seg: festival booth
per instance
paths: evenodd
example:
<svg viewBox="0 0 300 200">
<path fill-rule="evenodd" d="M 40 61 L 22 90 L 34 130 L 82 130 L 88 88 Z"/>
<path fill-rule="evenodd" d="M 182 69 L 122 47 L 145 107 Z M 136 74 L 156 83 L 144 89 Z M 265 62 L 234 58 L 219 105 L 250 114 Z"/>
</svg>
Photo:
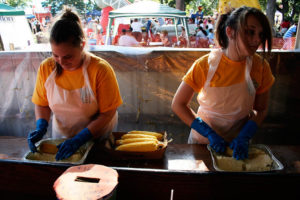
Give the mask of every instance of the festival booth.
<svg viewBox="0 0 300 200">
<path fill-rule="evenodd" d="M 106 46 L 108 44 L 108 40 L 111 33 L 112 25 L 114 19 L 121 18 L 141 18 L 158 17 L 173 18 L 175 21 L 175 29 L 177 41 L 178 41 L 179 32 L 177 26 L 180 22 L 182 24 L 186 31 L 186 38 L 189 38 L 189 31 L 187 23 L 187 19 L 186 12 L 170 7 L 166 5 L 160 4 L 156 2 L 150 1 L 142 1 L 114 10 L 109 12 L 109 18 L 108 27 L 106 35 L 107 35 L 105 43 Z"/>
<path fill-rule="evenodd" d="M 28 22 L 26 18 L 25 12 L 21 10 L 17 10 L 5 4 L 0 4 L 0 43 L 1 41 L 0 49 L 5 51 L 12 50 L 17 50 L 24 49 L 32 44 L 33 44 L 33 37 Z"/>
</svg>

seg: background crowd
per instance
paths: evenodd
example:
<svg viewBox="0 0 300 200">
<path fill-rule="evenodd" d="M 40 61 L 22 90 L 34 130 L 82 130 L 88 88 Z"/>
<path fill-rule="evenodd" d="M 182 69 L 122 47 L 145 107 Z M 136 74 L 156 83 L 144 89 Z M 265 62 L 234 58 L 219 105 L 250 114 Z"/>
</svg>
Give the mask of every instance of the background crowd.
<svg viewBox="0 0 300 200">
<path fill-rule="evenodd" d="M 186 31 L 184 27 L 181 23 L 177 24 L 179 34 L 176 37 L 175 30 L 175 21 L 171 18 L 133 18 L 127 23 L 115 23 L 114 33 L 108 39 L 108 45 L 129 46 L 134 47 L 141 46 L 145 47 L 150 46 L 179 47 L 204 48 L 215 48 L 215 39 L 214 30 L 216 21 L 219 13 L 216 12 L 212 15 L 206 15 L 204 6 L 198 6 L 198 11 L 192 11 L 188 19 L 189 37 L 187 39 Z M 295 36 L 297 29 L 297 23 L 286 19 L 282 21 L 276 20 L 274 25 L 273 42 L 273 48 L 286 50 L 289 49 L 293 49 L 295 44 Z M 104 45 L 106 40 L 106 28 L 101 26 L 101 16 L 86 16 L 82 19 L 83 25 L 89 45 Z M 31 19 L 30 24 L 32 31 L 36 36 L 38 44 L 39 43 L 47 42 L 47 31 L 50 24 L 49 21 L 42 23 L 35 19 Z"/>
</svg>

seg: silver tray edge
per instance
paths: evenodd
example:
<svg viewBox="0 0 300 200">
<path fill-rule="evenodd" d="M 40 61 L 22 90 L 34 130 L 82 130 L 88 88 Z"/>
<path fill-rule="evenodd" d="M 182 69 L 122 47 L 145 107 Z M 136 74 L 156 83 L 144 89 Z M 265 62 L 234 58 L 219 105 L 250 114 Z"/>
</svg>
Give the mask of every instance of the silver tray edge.
<svg viewBox="0 0 300 200">
<path fill-rule="evenodd" d="M 251 173 L 255 172 L 256 173 L 267 172 L 283 170 L 284 168 L 283 164 L 275 157 L 269 147 L 263 144 L 252 144 L 249 146 L 261 149 L 265 151 L 270 156 L 273 161 L 273 165 L 271 170 L 263 171 L 229 171 L 220 169 L 217 165 L 215 159 L 213 151 L 212 153 L 212 148 L 207 143 L 207 148 L 209 151 L 212 158 L 213 164 L 214 169 L 218 171 L 228 172 Z M 274 167 L 274 164 L 276 164 L 276 167 Z"/>
<path fill-rule="evenodd" d="M 79 164 L 77 165 L 82 164 L 83 164 L 88 154 L 92 147 L 93 147 L 94 143 L 93 141 L 88 141 L 86 150 L 84 154 L 80 160 L 75 162 L 65 161 L 51 161 L 35 160 L 27 159 L 27 156 L 33 152 L 29 151 L 23 156 L 23 160 L 29 161 L 35 163 L 55 163 L 72 164 L 76 164 L 74 165 Z M 47 139 L 43 139 L 38 142 L 36 146 L 39 146 L 42 142 L 54 140 L 50 138 L 45 138 Z"/>
</svg>

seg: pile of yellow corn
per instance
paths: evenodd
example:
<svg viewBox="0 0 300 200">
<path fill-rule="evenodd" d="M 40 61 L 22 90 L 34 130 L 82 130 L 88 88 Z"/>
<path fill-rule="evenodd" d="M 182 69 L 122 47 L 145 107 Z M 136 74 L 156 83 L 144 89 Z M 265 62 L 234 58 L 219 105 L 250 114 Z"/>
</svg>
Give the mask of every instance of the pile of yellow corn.
<svg viewBox="0 0 300 200">
<path fill-rule="evenodd" d="M 141 152 L 148 152 L 155 151 L 164 146 L 163 139 L 163 134 L 155 132 L 145 131 L 130 131 L 122 136 L 120 140 L 116 140 L 116 150 L 120 151 Z"/>
</svg>

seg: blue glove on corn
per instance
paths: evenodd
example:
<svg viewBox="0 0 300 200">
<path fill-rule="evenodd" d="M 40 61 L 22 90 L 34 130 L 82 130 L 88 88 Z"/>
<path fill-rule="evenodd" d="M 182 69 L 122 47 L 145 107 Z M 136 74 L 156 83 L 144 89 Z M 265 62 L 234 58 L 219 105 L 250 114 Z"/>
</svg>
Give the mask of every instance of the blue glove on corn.
<svg viewBox="0 0 300 200">
<path fill-rule="evenodd" d="M 75 153 L 80 147 L 92 138 L 92 135 L 88 128 L 85 128 L 72 138 L 65 141 L 57 146 L 59 150 L 58 151 L 55 158 L 57 159 L 55 160 L 61 160 L 69 157 Z"/>
<path fill-rule="evenodd" d="M 38 119 L 36 122 L 36 130 L 29 133 L 27 138 L 28 144 L 30 149 L 33 153 L 37 151 L 35 144 L 37 142 L 41 140 L 46 133 L 47 132 L 48 122 L 44 119 Z"/>
<path fill-rule="evenodd" d="M 238 160 L 242 160 L 248 158 L 248 154 L 249 140 L 252 138 L 256 131 L 258 127 L 255 121 L 249 120 L 243 127 L 239 134 L 230 144 L 230 148 L 233 149 L 233 157 Z"/>
<path fill-rule="evenodd" d="M 191 127 L 192 128 L 198 132 L 198 133 L 207 138 L 208 138 L 211 147 L 217 152 L 221 153 L 225 151 L 226 147 L 226 143 L 224 139 L 220 136 L 212 129 L 199 117 L 198 117 L 192 122 Z"/>
</svg>

